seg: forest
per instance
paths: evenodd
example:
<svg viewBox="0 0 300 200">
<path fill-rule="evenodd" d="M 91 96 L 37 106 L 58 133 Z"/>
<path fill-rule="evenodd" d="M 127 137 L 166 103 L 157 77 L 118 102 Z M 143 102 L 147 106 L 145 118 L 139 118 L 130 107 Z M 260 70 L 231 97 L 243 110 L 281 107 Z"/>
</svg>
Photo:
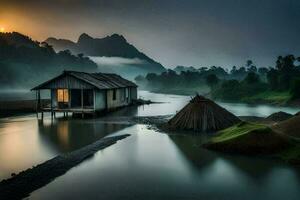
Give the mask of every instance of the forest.
<svg viewBox="0 0 300 200">
<path fill-rule="evenodd" d="M 139 84 L 141 88 L 157 92 L 178 94 L 193 95 L 196 93 L 204 94 L 209 96 L 214 99 L 233 102 L 262 103 L 284 104 L 288 102 L 294 101 L 300 98 L 300 65 L 299 67 L 300 58 L 293 55 L 277 56 L 275 67 L 257 67 L 252 60 L 247 60 L 244 66 L 238 67 L 234 66 L 229 70 L 225 70 L 225 68 L 213 66 L 211 67 L 203 67 L 199 68 L 178 66 L 173 70 L 170 69 L 160 74 L 149 73 L 145 77 L 141 76 L 136 77 L 135 81 Z"/>
</svg>

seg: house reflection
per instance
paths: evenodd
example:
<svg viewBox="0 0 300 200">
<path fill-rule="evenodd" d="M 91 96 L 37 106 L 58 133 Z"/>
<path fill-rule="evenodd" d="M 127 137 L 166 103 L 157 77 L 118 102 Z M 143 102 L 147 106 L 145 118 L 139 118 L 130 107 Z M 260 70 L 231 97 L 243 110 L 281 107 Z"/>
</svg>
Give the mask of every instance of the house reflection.
<svg viewBox="0 0 300 200">
<path fill-rule="evenodd" d="M 123 129 L 130 125 L 119 124 L 105 123 L 100 123 L 95 120 L 91 119 L 85 120 L 67 118 L 69 119 L 61 118 L 56 118 L 53 122 L 45 120 L 38 123 L 38 128 L 39 134 L 44 143 L 49 146 L 55 151 L 59 153 L 64 153 L 69 152 L 75 150 L 92 143 L 110 134 Z"/>
</svg>

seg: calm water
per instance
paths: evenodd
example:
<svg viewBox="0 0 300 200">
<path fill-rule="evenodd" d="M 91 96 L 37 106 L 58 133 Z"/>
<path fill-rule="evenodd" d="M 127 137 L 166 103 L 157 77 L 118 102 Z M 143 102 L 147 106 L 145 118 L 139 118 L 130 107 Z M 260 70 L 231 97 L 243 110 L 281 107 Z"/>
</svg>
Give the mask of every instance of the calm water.
<svg viewBox="0 0 300 200">
<path fill-rule="evenodd" d="M 12 172 L 17 172 L 42 162 L 59 154 L 77 149 L 108 135 L 131 134 L 131 136 L 104 150 L 97 152 L 95 156 L 72 169 L 46 186 L 32 193 L 29 199 L 200 199 L 299 199 L 300 193 L 300 174 L 298 169 L 280 162 L 267 159 L 225 155 L 212 152 L 199 148 L 200 144 L 205 141 L 205 137 L 167 135 L 150 130 L 143 125 L 134 125 L 115 123 L 103 123 L 98 119 L 59 119 L 53 122 L 46 118 L 43 123 L 37 121 L 34 115 L 0 119 L 0 179 L 9 177 Z M 154 94 L 143 91 L 138 94 L 143 98 L 167 103 L 127 108 L 111 114 L 113 116 L 147 116 L 173 114 L 186 104 L 191 97 L 172 95 Z M 281 108 L 269 106 L 250 106 L 242 104 L 221 104 L 236 115 L 250 115 L 265 116 L 280 110 L 296 114 L 297 109 L 285 107 Z"/>
</svg>

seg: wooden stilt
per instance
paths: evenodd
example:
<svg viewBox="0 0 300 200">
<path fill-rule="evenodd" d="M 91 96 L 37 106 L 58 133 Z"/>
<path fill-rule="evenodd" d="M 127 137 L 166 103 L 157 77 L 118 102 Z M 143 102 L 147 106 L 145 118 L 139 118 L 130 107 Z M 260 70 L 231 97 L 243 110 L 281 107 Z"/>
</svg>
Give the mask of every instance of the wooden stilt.
<svg viewBox="0 0 300 200">
<path fill-rule="evenodd" d="M 50 90 L 50 95 L 51 99 L 50 97 L 51 105 L 51 121 L 53 121 L 53 114 L 54 116 L 53 111 L 53 94 L 54 90 Z"/>
<path fill-rule="evenodd" d="M 38 103 L 37 90 L 36 92 L 36 116 L 38 120 Z"/>
<path fill-rule="evenodd" d="M 82 118 L 84 118 L 83 108 L 84 104 L 83 99 L 83 89 L 81 89 L 81 102 L 82 114 Z"/>
</svg>

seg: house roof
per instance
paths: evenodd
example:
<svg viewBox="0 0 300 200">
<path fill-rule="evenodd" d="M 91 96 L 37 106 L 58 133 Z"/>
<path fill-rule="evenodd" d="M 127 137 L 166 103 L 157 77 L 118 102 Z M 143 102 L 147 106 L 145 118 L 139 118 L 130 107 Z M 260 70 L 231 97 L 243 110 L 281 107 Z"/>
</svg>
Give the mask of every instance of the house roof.
<svg viewBox="0 0 300 200">
<path fill-rule="evenodd" d="M 110 73 L 92 73 L 73 71 L 64 71 L 62 74 L 39 85 L 33 88 L 32 90 L 44 89 L 48 89 L 47 86 L 54 81 L 55 81 L 63 77 L 68 75 L 85 82 L 99 89 L 112 89 L 128 87 L 137 87 L 137 85 L 133 82 L 126 79 L 125 79 L 119 75 Z"/>
</svg>

